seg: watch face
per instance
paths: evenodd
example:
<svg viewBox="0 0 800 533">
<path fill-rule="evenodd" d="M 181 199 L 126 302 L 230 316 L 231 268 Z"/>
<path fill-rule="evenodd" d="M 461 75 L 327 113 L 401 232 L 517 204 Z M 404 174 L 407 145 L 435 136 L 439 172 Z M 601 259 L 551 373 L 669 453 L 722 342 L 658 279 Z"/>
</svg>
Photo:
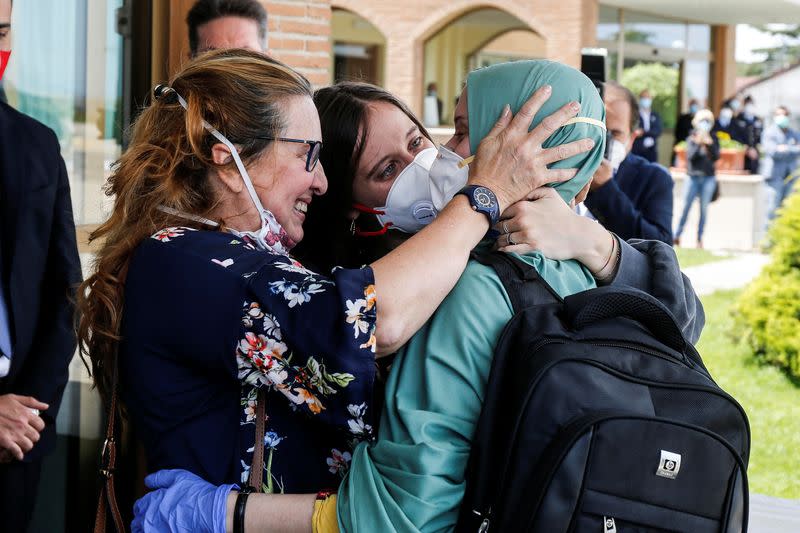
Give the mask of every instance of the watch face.
<svg viewBox="0 0 800 533">
<path fill-rule="evenodd" d="M 473 196 L 477 204 L 481 206 L 487 208 L 493 205 L 493 193 L 488 189 L 484 187 L 479 187 L 474 190 L 474 194 Z"/>
</svg>

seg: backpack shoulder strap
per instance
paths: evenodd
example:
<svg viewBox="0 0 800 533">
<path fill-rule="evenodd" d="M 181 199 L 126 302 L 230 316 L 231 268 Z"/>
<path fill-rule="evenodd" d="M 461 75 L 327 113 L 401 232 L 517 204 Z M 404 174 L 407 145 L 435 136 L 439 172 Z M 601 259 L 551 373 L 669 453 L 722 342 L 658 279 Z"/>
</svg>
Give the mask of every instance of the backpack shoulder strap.
<svg viewBox="0 0 800 533">
<path fill-rule="evenodd" d="M 472 252 L 471 258 L 484 265 L 492 267 L 500 279 L 510 299 L 515 314 L 530 306 L 552 303 L 560 303 L 564 301 L 553 288 L 542 279 L 535 267 L 510 254 L 497 251 L 488 253 Z"/>
</svg>

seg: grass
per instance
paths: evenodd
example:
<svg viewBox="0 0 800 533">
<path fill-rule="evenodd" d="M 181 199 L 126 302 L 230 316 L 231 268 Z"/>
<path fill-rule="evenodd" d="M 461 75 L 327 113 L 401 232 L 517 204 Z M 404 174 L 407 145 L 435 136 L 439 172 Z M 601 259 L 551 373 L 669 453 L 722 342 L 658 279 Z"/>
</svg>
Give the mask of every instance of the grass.
<svg viewBox="0 0 800 533">
<path fill-rule="evenodd" d="M 698 345 L 698 349 L 714 379 L 744 407 L 750 421 L 752 440 L 751 453 L 748 472 L 750 491 L 782 498 L 800 499 L 800 405 L 800 386 L 795 384 L 777 368 L 760 364 L 755 358 L 747 345 L 734 340 L 731 335 L 733 324 L 730 311 L 741 290 L 715 292 L 702 298 L 706 314 L 706 325 Z"/>
<path fill-rule="evenodd" d="M 675 247 L 676 254 L 678 258 L 681 269 L 704 264 L 723 260 L 731 258 L 730 254 L 715 252 L 711 252 L 707 250 L 699 249 Z"/>
</svg>

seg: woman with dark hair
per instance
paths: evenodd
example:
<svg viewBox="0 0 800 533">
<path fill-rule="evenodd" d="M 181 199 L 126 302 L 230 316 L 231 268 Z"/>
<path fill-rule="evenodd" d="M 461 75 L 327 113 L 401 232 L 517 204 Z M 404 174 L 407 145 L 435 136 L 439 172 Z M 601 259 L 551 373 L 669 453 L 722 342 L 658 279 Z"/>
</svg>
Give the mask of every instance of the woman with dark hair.
<svg viewBox="0 0 800 533">
<path fill-rule="evenodd" d="M 314 93 L 314 101 L 320 115 L 323 139 L 327 139 L 320 160 L 328 175 L 335 176 L 336 186 L 329 189 L 328 193 L 316 201 L 305 222 L 306 238 L 293 250 L 298 257 L 324 272 L 335 266 L 356 267 L 383 256 L 408 238 L 411 234 L 395 231 L 384 231 L 375 216 L 360 216 L 369 204 L 377 207 L 376 199 L 359 196 L 360 189 L 354 190 L 354 181 L 360 179 L 367 187 L 369 182 L 378 183 L 379 179 L 371 179 L 358 173 L 368 139 L 387 136 L 393 148 L 380 156 L 392 154 L 397 160 L 394 165 L 406 166 L 422 150 L 433 148 L 434 143 L 426 128 L 404 103 L 390 92 L 371 84 L 356 82 L 340 82 L 335 85 L 319 89 Z M 392 183 L 391 176 L 380 181 L 384 188 Z M 353 208 L 354 204 L 361 207 L 363 211 Z M 395 176 L 403 169 L 397 168 Z"/>
<path fill-rule="evenodd" d="M 672 248 L 657 242 L 626 244 L 594 222 L 578 216 L 566 206 L 587 184 L 602 157 L 604 133 L 602 101 L 592 83 L 576 70 L 543 60 L 494 66 L 471 74 L 456 111 L 456 134 L 431 162 L 428 153 L 434 147 L 414 116 L 379 88 L 357 84 L 343 84 L 319 90 L 314 99 L 325 122 L 340 114 L 358 117 L 353 129 L 323 126 L 323 138 L 354 158 L 339 171 L 329 170 L 332 188 L 340 188 L 340 204 L 330 203 L 318 229 L 326 236 L 319 243 L 332 247 L 361 242 L 359 236 L 341 228 L 360 227 L 363 211 L 371 211 L 379 228 L 362 239 L 404 238 L 432 217 L 411 217 L 398 206 L 417 206 L 429 201 L 437 219 L 441 201 L 466 182 L 466 167 L 481 140 L 492 133 L 490 118 L 507 100 L 520 115 L 530 113 L 540 134 L 536 146 L 567 146 L 582 136 L 597 140 L 592 150 L 552 165 L 560 169 L 574 168 L 574 179 L 533 192 L 534 202 L 519 202 L 507 210 L 505 219 L 496 226 L 504 232 L 498 240 L 500 247 L 520 252 L 519 258 L 531 264 L 559 294 L 566 295 L 595 286 L 595 282 L 629 284 L 660 295 L 693 341 L 702 327 L 702 308 L 680 272 Z M 465 465 L 487 382 L 494 344 L 512 313 L 508 297 L 492 269 L 471 261 L 458 283 L 423 329 L 400 351 L 392 367 L 376 441 L 357 445 L 353 453 L 341 459 L 351 465 L 339 488 L 339 497 L 321 497 L 315 506 L 311 530 L 320 531 L 436 531 L 452 529 L 463 493 Z M 138 502 L 136 524 L 150 523 L 174 531 L 177 516 L 186 517 L 185 524 L 207 523 L 210 513 L 231 519 L 234 501 L 218 502 L 208 508 L 182 495 L 215 494 L 218 489 L 185 472 L 160 472 L 148 478 L 149 487 L 157 489 Z M 268 506 L 281 503 L 258 496 L 243 514 L 246 527 L 289 530 L 268 520 Z M 579 102 L 580 116 L 562 126 L 545 117 L 551 110 L 571 100 Z M 552 84 L 554 96 L 537 112 L 523 103 L 532 94 L 547 92 Z M 367 248 L 356 243 L 357 253 L 348 260 L 358 262 Z M 308 523 L 298 522 L 297 531 L 310 529 Z M 440 179 L 441 166 L 453 171 Z M 439 266 L 429 262 L 427 271 L 434 272 Z M 570 259 L 580 257 L 584 265 Z"/>
</svg>

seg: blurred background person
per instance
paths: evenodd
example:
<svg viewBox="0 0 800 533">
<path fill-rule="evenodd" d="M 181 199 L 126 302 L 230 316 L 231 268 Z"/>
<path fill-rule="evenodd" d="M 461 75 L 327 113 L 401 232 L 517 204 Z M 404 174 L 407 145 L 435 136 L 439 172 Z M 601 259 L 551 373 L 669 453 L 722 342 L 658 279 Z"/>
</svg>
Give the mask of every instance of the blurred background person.
<svg viewBox="0 0 800 533">
<path fill-rule="evenodd" d="M 689 211 L 696 197 L 700 202 L 700 214 L 697 237 L 697 248 L 703 248 L 702 238 L 706 221 L 707 208 L 713 196 L 716 185 L 715 170 L 714 166 L 719 157 L 719 142 L 715 135 L 710 134 L 714 123 L 714 114 L 709 110 L 705 109 L 697 112 L 693 121 L 694 129 L 687 140 L 687 148 L 688 178 L 685 185 L 684 204 L 679 224 L 674 237 L 674 244 L 679 245 L 681 236 L 685 226 Z"/>
<path fill-rule="evenodd" d="M 591 183 L 589 194 L 584 203 L 590 214 L 610 230 L 625 240 L 633 238 L 658 240 L 669 244 L 673 243 L 671 230 L 673 211 L 673 181 L 669 172 L 662 166 L 629 152 L 635 139 L 633 133 L 639 122 L 638 105 L 635 97 L 629 90 L 616 82 L 611 81 L 604 84 L 604 100 L 606 111 L 606 123 L 608 131 L 612 136 L 611 147 L 606 150 L 608 158 L 604 158 Z"/>
<path fill-rule="evenodd" d="M 690 99 L 687 112 L 680 115 L 677 120 L 674 132 L 675 132 L 675 139 L 674 144 L 678 144 L 680 142 L 685 141 L 691 132 L 692 128 L 692 121 L 696 113 L 699 109 L 699 101 L 695 98 Z"/>
<path fill-rule="evenodd" d="M 54 449 L 55 441 L 55 422 L 68 376 L 68 367 L 75 349 L 72 296 L 81 276 L 68 178 L 59 143 L 53 131 L 4 103 L 0 103 L 0 247 L 0 530 L 12 532 L 26 532 L 34 508 L 43 457 Z M 0 0 L 0 79 L 9 60 L 11 49 L 11 0 Z"/>
<path fill-rule="evenodd" d="M 423 113 L 423 122 L 426 127 L 436 127 L 440 125 L 442 121 L 443 104 L 441 99 L 438 94 L 438 88 L 436 82 L 432 82 L 427 85 Z"/>
<path fill-rule="evenodd" d="M 758 173 L 759 169 L 759 157 L 758 144 L 761 139 L 763 130 L 763 122 L 761 118 L 756 115 L 755 105 L 752 97 L 748 95 L 744 99 L 741 111 L 735 116 L 734 133 L 736 134 L 733 139 L 747 146 L 745 157 L 745 169 L 754 174 Z M 731 102 L 738 102 L 738 99 Z"/>
<path fill-rule="evenodd" d="M 789 110 L 784 106 L 780 106 L 775 109 L 773 116 L 773 122 L 764 132 L 761 141 L 764 157 L 760 173 L 765 177 L 765 181 L 772 191 L 771 199 L 768 209 L 768 221 L 774 218 L 775 212 L 782 204 L 785 198 L 790 194 L 797 177 L 793 175 L 797 169 L 800 150 L 800 133 L 791 126 Z"/>
<path fill-rule="evenodd" d="M 663 128 L 662 120 L 658 113 L 652 110 L 653 99 L 649 90 L 645 89 L 639 94 L 639 128 L 636 133 L 636 137 L 631 150 L 634 154 L 644 158 L 648 161 L 654 163 L 658 161 L 658 150 L 657 143 Z"/>
<path fill-rule="evenodd" d="M 738 136 L 734 119 L 734 113 L 730 105 L 730 101 L 724 103 L 716 120 L 712 132 L 715 134 L 722 133 L 728 136 L 729 138 L 734 139 Z"/>
<path fill-rule="evenodd" d="M 188 12 L 187 21 L 191 57 L 210 50 L 230 48 L 243 48 L 267 53 L 267 12 L 261 3 L 256 0 L 198 0 Z"/>
</svg>

